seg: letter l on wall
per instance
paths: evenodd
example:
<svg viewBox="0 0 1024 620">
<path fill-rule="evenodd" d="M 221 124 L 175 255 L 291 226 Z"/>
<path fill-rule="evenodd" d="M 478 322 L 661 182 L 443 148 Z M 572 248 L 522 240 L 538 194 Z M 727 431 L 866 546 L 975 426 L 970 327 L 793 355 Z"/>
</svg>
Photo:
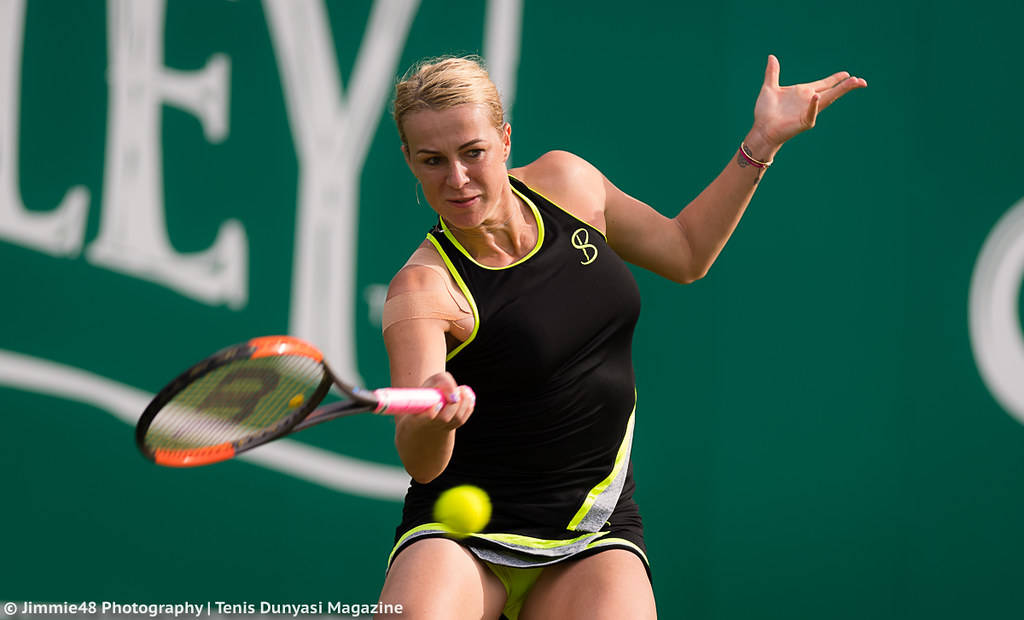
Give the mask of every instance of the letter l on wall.
<svg viewBox="0 0 1024 620">
<path fill-rule="evenodd" d="M 214 244 L 205 251 L 179 254 L 170 244 L 165 217 L 162 166 L 161 106 L 166 102 L 199 117 L 207 140 L 218 143 L 227 136 L 228 58 L 220 54 L 212 56 L 205 67 L 197 72 L 176 72 L 163 65 L 166 0 L 110 0 L 108 4 L 109 109 L 103 204 L 98 238 L 87 247 L 87 259 L 92 263 L 166 286 L 184 295 L 210 305 L 225 303 L 234 308 L 244 307 L 248 294 L 248 241 L 241 222 L 232 218 L 222 222 Z"/>
<path fill-rule="evenodd" d="M 55 256 L 75 256 L 80 251 L 85 231 L 89 194 L 84 186 L 76 186 L 69 189 L 58 207 L 50 212 L 30 211 L 26 209 L 18 192 L 19 174 L 18 162 L 19 134 L 20 83 L 25 22 L 25 0 L 0 0 L 0 238 Z"/>
</svg>

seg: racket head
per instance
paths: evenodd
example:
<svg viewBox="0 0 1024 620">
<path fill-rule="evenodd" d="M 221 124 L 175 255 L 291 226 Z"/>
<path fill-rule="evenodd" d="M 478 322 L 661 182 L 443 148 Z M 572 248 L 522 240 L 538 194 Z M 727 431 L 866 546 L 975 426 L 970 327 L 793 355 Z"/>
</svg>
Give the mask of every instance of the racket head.
<svg viewBox="0 0 1024 620">
<path fill-rule="evenodd" d="M 141 454 L 158 465 L 176 467 L 191 467 L 219 462 L 288 433 L 320 403 L 336 380 L 324 362 L 322 353 L 310 343 L 288 336 L 268 336 L 253 339 L 221 350 L 188 369 L 160 391 L 149 404 L 136 426 L 136 442 Z"/>
</svg>

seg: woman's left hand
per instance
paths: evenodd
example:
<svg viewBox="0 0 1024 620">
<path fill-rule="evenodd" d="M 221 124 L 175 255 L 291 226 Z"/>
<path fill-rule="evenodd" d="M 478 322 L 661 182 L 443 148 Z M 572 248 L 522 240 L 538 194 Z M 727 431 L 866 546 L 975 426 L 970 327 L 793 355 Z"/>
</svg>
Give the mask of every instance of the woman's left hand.
<svg viewBox="0 0 1024 620">
<path fill-rule="evenodd" d="M 757 133 L 767 145 L 775 149 L 796 135 L 814 126 L 819 113 L 848 92 L 868 86 L 866 80 L 852 76 L 846 70 L 814 82 L 783 87 L 779 86 L 780 64 L 775 55 L 769 55 L 764 82 L 755 105 L 755 119 L 753 131 Z"/>
</svg>

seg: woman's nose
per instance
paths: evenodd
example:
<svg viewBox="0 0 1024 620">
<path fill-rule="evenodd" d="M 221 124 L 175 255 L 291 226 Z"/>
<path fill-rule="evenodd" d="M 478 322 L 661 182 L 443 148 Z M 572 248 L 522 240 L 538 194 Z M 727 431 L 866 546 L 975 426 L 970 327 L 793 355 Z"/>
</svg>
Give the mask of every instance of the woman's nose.
<svg viewBox="0 0 1024 620">
<path fill-rule="evenodd" d="M 468 171 L 465 165 L 455 160 L 450 166 L 448 178 L 448 183 L 453 187 L 458 188 L 464 186 L 469 180 Z"/>
</svg>

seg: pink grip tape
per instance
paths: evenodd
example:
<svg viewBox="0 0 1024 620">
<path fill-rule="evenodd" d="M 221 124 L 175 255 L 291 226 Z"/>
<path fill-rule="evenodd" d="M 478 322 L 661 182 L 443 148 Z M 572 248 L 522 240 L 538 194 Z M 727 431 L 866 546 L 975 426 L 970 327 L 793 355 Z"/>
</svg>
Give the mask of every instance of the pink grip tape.
<svg viewBox="0 0 1024 620">
<path fill-rule="evenodd" d="M 431 409 L 439 403 L 446 402 L 440 390 L 429 388 L 382 388 L 373 391 L 379 402 L 373 413 L 384 414 L 397 414 L 420 413 Z"/>
</svg>

